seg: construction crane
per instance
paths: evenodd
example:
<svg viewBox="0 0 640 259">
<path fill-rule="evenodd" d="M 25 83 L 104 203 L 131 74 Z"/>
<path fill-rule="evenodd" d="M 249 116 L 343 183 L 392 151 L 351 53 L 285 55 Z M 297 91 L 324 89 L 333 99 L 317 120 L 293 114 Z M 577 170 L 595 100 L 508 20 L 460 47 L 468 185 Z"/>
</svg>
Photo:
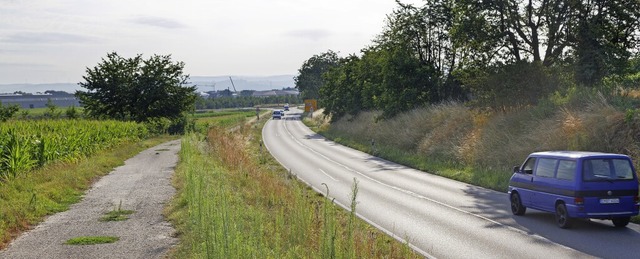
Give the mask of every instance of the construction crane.
<svg viewBox="0 0 640 259">
<path fill-rule="evenodd" d="M 232 78 L 230 76 L 229 78 L 234 89 L 234 93 L 237 93 L 237 91 L 233 82 Z"/>
</svg>

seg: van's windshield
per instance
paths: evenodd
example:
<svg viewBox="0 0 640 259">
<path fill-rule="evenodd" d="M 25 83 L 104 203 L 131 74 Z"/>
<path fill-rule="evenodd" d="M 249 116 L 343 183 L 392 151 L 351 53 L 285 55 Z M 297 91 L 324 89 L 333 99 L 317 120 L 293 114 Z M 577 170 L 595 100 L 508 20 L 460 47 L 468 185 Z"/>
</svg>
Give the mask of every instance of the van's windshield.
<svg viewBox="0 0 640 259">
<path fill-rule="evenodd" d="M 630 180 L 634 179 L 634 175 L 632 167 L 630 161 L 626 159 L 588 159 L 584 160 L 582 169 L 583 171 L 583 181 L 603 181 L 626 180 Z"/>
</svg>

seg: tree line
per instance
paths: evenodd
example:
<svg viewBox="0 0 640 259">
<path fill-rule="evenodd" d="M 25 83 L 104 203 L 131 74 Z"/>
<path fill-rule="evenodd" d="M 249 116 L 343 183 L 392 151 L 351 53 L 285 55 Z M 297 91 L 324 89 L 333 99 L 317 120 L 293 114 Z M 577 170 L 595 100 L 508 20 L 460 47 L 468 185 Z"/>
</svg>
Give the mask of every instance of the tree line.
<svg viewBox="0 0 640 259">
<path fill-rule="evenodd" d="M 211 109 L 234 108 L 254 107 L 272 104 L 282 104 L 289 103 L 294 104 L 301 103 L 300 99 L 298 95 L 265 96 L 251 96 L 242 95 L 238 96 L 224 96 L 212 98 L 198 98 L 195 103 L 195 109 Z"/>
<path fill-rule="evenodd" d="M 294 80 L 302 98 L 315 98 L 334 119 L 365 110 L 382 110 L 386 116 L 429 104 L 452 100 L 466 101 L 471 105 L 495 107 L 532 105 L 552 93 L 566 91 L 574 87 L 588 87 L 611 93 L 621 87 L 640 87 L 640 0 L 589 0 L 585 1 L 565 0 L 506 0 L 484 1 L 462 0 L 425 0 L 422 6 L 406 5 L 397 0 L 397 8 L 388 16 L 383 30 L 361 53 L 340 57 L 332 50 L 314 56 L 304 62 Z"/>
</svg>

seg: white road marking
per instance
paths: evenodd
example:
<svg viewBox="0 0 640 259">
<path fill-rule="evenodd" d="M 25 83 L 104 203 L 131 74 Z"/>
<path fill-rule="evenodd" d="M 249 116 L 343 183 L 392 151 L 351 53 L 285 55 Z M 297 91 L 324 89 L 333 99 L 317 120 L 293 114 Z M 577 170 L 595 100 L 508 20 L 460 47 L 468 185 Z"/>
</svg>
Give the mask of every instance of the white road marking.
<svg viewBox="0 0 640 259">
<path fill-rule="evenodd" d="M 320 169 L 318 170 L 320 171 L 327 176 L 333 180 L 337 182 L 338 182 L 340 181 L 336 179 L 330 175 L 325 172 L 324 170 Z"/>
<path fill-rule="evenodd" d="M 526 232 L 517 228 L 506 225 L 481 215 L 468 211 L 459 208 L 454 206 L 419 194 L 412 191 L 408 190 L 382 182 L 367 175 L 351 168 L 324 155 L 310 147 L 304 144 L 294 137 L 285 123 L 284 127 L 286 131 L 298 144 L 328 161 L 344 168 L 349 171 L 368 179 L 381 185 L 398 191 L 414 197 L 420 199 L 428 201 L 460 212 L 490 222 L 499 226 L 504 227 L 523 234 L 528 235 Z"/>
</svg>

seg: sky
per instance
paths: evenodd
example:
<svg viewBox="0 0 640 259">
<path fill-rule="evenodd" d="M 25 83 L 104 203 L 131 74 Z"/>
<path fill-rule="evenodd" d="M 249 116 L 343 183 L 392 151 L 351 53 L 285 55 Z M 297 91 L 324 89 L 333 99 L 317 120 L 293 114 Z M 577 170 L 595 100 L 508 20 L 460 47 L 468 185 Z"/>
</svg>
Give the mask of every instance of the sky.
<svg viewBox="0 0 640 259">
<path fill-rule="evenodd" d="M 129 58 L 141 53 L 145 59 L 152 55 L 170 55 L 174 62 L 181 61 L 185 63 L 184 73 L 193 76 L 214 76 L 225 75 L 248 76 L 295 75 L 305 60 L 332 49 L 341 56 L 360 54 L 360 50 L 371 44 L 376 35 L 381 33 L 385 24 L 385 18 L 398 6 L 394 0 L 39 0 L 0 0 L 0 84 L 80 83 L 88 68 L 95 67 L 109 52 L 117 52 L 120 56 Z M 402 0 L 403 3 L 420 5 L 422 0 Z"/>
</svg>

